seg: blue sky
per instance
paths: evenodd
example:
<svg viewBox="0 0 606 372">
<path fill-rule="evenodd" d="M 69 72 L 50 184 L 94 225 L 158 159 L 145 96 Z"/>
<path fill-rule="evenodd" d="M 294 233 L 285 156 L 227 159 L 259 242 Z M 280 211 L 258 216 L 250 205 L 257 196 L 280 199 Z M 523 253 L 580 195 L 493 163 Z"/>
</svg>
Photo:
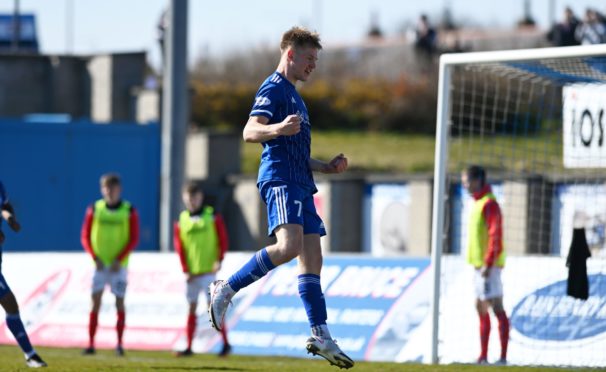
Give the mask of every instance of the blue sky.
<svg viewBox="0 0 606 372">
<path fill-rule="evenodd" d="M 209 53 L 216 56 L 235 50 L 260 45 L 277 45 L 282 32 L 297 23 L 320 31 L 325 45 L 353 42 L 363 37 L 370 24 L 371 13 L 376 14 L 379 24 L 387 35 L 395 35 L 406 23 L 413 24 L 421 12 L 429 14 L 431 19 L 436 19 L 445 5 L 450 4 L 455 20 L 467 20 L 483 26 L 511 27 L 522 16 L 524 0 L 509 0 L 505 1 L 483 0 L 302 0 L 295 2 L 280 0 L 223 0 L 217 1 L 189 0 L 189 61 L 202 53 Z M 44 53 L 60 53 L 71 52 L 79 54 L 119 51 L 148 51 L 152 63 L 156 64 L 159 58 L 156 36 L 156 23 L 167 0 L 20 0 L 20 11 L 36 14 L 41 48 Z M 588 5 L 606 13 L 606 3 L 602 0 L 552 0 L 556 6 L 556 17 L 560 18 L 564 8 L 568 3 L 580 16 Z M 532 0 L 532 13 L 541 28 L 546 28 L 549 24 L 548 4 L 551 0 Z M 0 12 L 13 12 L 14 1 L 4 0 L 0 2 Z M 73 11 L 73 22 L 67 22 L 69 8 Z"/>
</svg>

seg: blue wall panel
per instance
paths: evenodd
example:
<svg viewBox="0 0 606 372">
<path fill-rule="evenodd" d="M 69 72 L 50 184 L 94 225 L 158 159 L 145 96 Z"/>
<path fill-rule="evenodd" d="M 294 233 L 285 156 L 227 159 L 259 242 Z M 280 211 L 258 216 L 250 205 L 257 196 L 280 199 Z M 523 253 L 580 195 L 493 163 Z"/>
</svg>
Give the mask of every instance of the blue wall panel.
<svg viewBox="0 0 606 372">
<path fill-rule="evenodd" d="M 121 175 L 123 184 L 123 198 L 132 202 L 139 212 L 141 225 L 141 238 L 138 250 L 158 250 L 159 183 L 160 175 L 160 138 L 158 125 L 110 124 L 94 124 L 87 122 L 63 123 L 32 123 L 4 120 L 0 122 L 0 178 L 4 183 L 24 229 L 18 234 L 11 233 L 4 227 L 7 238 L 4 249 L 8 251 L 61 251 L 80 250 L 79 235 L 86 206 L 100 197 L 99 178 L 105 172 L 116 172 Z"/>
</svg>

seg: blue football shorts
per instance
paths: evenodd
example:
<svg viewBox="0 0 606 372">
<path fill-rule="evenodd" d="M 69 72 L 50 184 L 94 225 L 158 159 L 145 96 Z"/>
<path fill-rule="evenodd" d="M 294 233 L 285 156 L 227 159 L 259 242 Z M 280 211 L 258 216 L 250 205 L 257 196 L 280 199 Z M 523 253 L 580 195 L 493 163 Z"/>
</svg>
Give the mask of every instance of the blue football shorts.
<svg viewBox="0 0 606 372">
<path fill-rule="evenodd" d="M 259 189 L 261 197 L 267 206 L 268 226 L 268 235 L 274 237 L 276 228 L 285 224 L 298 224 L 303 226 L 304 234 L 320 234 L 320 236 L 326 235 L 324 223 L 316 211 L 312 192 L 295 184 L 281 181 L 267 181 L 259 184 Z"/>
</svg>

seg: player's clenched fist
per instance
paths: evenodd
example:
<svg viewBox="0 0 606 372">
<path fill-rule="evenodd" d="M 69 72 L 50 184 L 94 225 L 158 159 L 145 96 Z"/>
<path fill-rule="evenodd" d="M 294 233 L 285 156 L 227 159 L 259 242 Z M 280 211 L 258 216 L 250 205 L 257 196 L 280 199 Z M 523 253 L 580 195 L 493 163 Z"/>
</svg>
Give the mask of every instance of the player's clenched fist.
<svg viewBox="0 0 606 372">
<path fill-rule="evenodd" d="M 323 171 L 325 173 L 341 173 L 343 172 L 347 169 L 348 165 L 348 161 L 344 154 L 339 154 L 330 161 L 326 166 Z"/>
<path fill-rule="evenodd" d="M 290 136 L 295 135 L 300 132 L 301 119 L 298 115 L 294 114 L 286 117 L 281 124 L 279 131 L 279 135 Z"/>
</svg>

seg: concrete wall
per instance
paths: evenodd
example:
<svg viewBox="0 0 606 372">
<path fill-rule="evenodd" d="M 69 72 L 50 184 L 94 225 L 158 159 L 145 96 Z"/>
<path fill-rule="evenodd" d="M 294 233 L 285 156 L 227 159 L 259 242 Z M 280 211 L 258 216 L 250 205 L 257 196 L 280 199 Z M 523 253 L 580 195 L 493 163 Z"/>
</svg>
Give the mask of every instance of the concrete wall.
<svg viewBox="0 0 606 372">
<path fill-rule="evenodd" d="M 363 178 L 357 177 L 340 177 L 337 176 L 328 178 L 326 177 L 318 178 L 327 184 L 326 200 L 324 202 L 324 217 L 327 230 L 327 235 L 323 242 L 323 249 L 328 252 L 361 252 L 362 232 L 362 217 L 363 208 L 362 204 L 364 187 L 364 182 Z"/>
<path fill-rule="evenodd" d="M 131 95 L 133 87 L 143 85 L 146 68 L 146 55 L 142 52 L 89 56 L 0 55 L 0 117 L 20 117 L 33 113 L 60 113 L 67 114 L 76 119 L 91 119 L 96 122 L 133 121 L 136 116 L 136 108 Z"/>
<path fill-rule="evenodd" d="M 528 242 L 527 238 L 526 229 L 528 225 L 528 194 L 529 188 L 527 182 L 521 181 L 515 181 L 513 182 L 504 182 L 503 187 L 506 203 L 503 203 L 502 211 L 503 217 L 503 235 L 506 246 L 507 252 L 511 254 L 521 254 L 527 251 Z"/>
<path fill-rule="evenodd" d="M 50 100 L 52 96 L 49 87 L 49 80 L 50 62 L 48 58 L 29 56 L 10 55 L 0 57 L 0 116 L 11 117 L 21 116 L 25 113 L 40 112 L 53 112 Z"/>
<path fill-rule="evenodd" d="M 411 198 L 410 212 L 412 214 L 410 234 L 410 254 L 416 256 L 421 256 L 430 254 L 431 248 L 431 228 L 432 206 L 433 190 L 432 179 L 428 177 L 424 179 L 412 180 L 409 183 Z"/>
<path fill-rule="evenodd" d="M 90 94 L 91 108 L 90 116 L 93 121 L 102 123 L 111 121 L 112 111 L 112 81 L 111 77 L 112 73 L 112 61 L 110 56 L 99 56 L 91 59 L 87 66 L 89 75 L 91 76 L 91 90 Z"/>
<path fill-rule="evenodd" d="M 158 121 L 161 116 L 161 96 L 157 89 L 141 89 L 135 88 L 133 91 L 133 99 L 135 107 L 136 116 L 135 119 L 137 123 L 143 124 Z"/>
</svg>

